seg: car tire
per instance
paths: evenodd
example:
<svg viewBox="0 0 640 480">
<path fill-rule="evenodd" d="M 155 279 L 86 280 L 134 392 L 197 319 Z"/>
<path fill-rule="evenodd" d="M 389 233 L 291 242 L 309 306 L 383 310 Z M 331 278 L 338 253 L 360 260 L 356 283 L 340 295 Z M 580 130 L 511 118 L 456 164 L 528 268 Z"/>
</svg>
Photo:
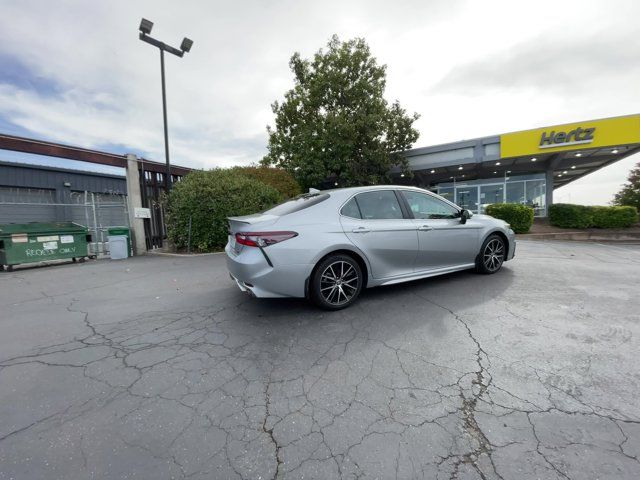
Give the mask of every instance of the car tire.
<svg viewBox="0 0 640 480">
<path fill-rule="evenodd" d="M 483 243 L 479 253 L 476 259 L 476 272 L 483 274 L 493 274 L 499 271 L 503 264 L 507 254 L 507 246 L 505 241 L 500 235 L 492 234 L 487 237 Z"/>
<path fill-rule="evenodd" d="M 363 273 L 357 261 L 350 256 L 342 254 L 331 255 L 320 262 L 315 269 L 311 279 L 310 292 L 310 297 L 313 302 L 320 307 L 327 310 L 339 310 L 348 307 L 358 298 L 364 283 Z"/>
</svg>

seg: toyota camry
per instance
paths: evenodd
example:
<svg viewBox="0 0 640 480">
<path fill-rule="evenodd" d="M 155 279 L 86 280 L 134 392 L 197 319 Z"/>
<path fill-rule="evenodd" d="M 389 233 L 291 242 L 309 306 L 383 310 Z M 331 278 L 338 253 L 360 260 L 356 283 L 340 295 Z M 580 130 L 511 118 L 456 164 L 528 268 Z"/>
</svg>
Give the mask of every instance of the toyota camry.
<svg viewBox="0 0 640 480">
<path fill-rule="evenodd" d="M 483 274 L 493 274 L 500 270 L 504 262 L 513 258 L 516 246 L 514 233 L 506 222 L 486 215 L 476 215 L 429 191 L 407 186 L 371 186 L 322 191 L 312 190 L 263 212 L 252 215 L 229 218 L 229 237 L 226 249 L 228 271 L 240 289 L 256 297 L 306 297 L 325 309 L 336 310 L 352 305 L 364 288 L 400 283 L 472 268 Z"/>
</svg>

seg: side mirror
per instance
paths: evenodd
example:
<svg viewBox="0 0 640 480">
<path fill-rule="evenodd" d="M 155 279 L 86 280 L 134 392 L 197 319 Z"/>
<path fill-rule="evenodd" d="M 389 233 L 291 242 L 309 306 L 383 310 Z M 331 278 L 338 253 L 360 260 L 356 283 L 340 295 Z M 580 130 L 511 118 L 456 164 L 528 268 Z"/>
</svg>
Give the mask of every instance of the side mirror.
<svg viewBox="0 0 640 480">
<path fill-rule="evenodd" d="M 465 224 L 469 218 L 470 219 L 472 217 L 472 213 L 469 211 L 465 209 L 462 209 L 460 212 L 460 222 L 461 224 Z"/>
</svg>

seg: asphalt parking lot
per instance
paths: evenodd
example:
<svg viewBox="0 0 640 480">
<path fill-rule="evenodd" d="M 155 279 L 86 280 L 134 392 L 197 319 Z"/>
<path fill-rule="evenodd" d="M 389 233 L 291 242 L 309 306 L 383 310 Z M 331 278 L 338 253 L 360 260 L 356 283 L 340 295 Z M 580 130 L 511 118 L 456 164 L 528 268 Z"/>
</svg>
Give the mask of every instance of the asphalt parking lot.
<svg viewBox="0 0 640 480">
<path fill-rule="evenodd" d="M 334 314 L 320 311 L 300 300 L 256 300 L 242 294 L 226 275 L 223 255 L 191 257 L 157 256 L 20 270 L 0 274 L 0 479 L 323 478 L 603 479 L 640 477 L 640 247 L 573 243 L 519 242 L 516 258 L 494 277 L 467 272 L 367 291 L 354 307 Z"/>
</svg>

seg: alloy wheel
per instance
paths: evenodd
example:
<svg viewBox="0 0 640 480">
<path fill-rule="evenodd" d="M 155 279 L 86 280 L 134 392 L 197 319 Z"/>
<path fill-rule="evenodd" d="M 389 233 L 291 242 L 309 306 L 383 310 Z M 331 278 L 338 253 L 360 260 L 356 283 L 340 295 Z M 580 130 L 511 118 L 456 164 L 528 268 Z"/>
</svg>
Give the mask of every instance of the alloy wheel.
<svg viewBox="0 0 640 480">
<path fill-rule="evenodd" d="M 339 260 L 328 265 L 322 272 L 320 279 L 320 292 L 324 300 L 335 307 L 349 302 L 355 296 L 358 291 L 360 279 L 359 275 L 354 266 L 345 261 Z"/>
<path fill-rule="evenodd" d="M 504 260 L 505 252 L 504 243 L 497 238 L 493 238 L 486 244 L 483 254 L 483 263 L 486 269 L 490 272 L 495 272 L 500 268 Z"/>
</svg>

